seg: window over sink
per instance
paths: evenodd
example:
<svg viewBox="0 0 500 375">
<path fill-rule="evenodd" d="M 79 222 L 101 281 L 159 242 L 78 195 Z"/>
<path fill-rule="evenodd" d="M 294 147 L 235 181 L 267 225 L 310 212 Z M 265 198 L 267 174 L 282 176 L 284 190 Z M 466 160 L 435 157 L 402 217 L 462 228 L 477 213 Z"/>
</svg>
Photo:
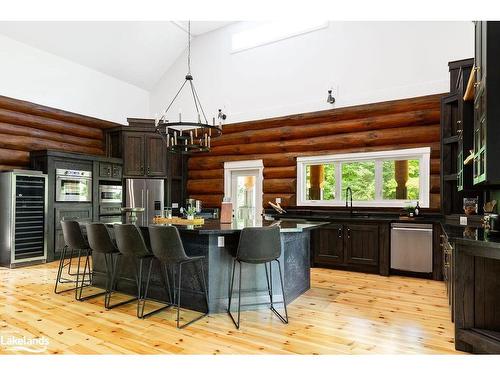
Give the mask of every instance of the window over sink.
<svg viewBox="0 0 500 375">
<path fill-rule="evenodd" d="M 353 205 L 360 207 L 404 207 L 408 205 L 415 205 L 418 200 L 420 207 L 429 207 L 430 177 L 430 147 L 370 152 L 314 156 L 297 158 L 297 206 L 345 206 L 346 190 L 349 186 L 352 190 Z"/>
</svg>

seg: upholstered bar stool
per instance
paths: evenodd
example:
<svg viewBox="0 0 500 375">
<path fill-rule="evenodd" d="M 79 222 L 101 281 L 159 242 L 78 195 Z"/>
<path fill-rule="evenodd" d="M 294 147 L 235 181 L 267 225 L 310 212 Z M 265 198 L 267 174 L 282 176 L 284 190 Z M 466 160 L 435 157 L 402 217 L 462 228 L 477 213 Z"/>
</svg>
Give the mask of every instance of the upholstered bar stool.
<svg viewBox="0 0 500 375">
<path fill-rule="evenodd" d="M 186 255 L 177 227 L 171 226 L 149 226 L 149 231 L 152 250 L 155 256 L 162 264 L 165 275 L 168 285 L 170 285 L 168 268 L 172 268 L 174 296 L 174 300 L 177 306 L 177 316 L 176 320 L 177 328 L 183 328 L 199 320 L 207 315 L 209 311 L 208 298 L 208 293 L 206 285 L 203 261 L 204 262 L 205 256 L 197 256 L 191 257 Z M 200 267 L 200 273 L 197 277 L 201 278 L 200 285 L 203 289 L 207 309 L 206 312 L 182 325 L 180 325 L 181 283 L 182 285 L 182 270 L 184 265 L 191 263 L 195 266 L 197 262 Z M 170 303 L 172 301 L 171 294 L 169 290 Z M 176 286 L 176 276 L 178 280 Z M 148 273 L 148 280 L 150 276 Z"/>
<path fill-rule="evenodd" d="M 165 306 L 144 314 L 146 299 L 146 292 L 149 287 L 149 276 L 147 279 L 145 288 L 143 288 L 143 266 L 145 261 L 149 261 L 148 268 L 149 266 L 148 275 L 151 275 L 152 264 L 155 259 L 153 255 L 147 247 L 143 237 L 138 227 L 133 224 L 114 224 L 115 237 L 118 249 L 122 256 L 132 260 L 136 263 L 135 272 L 135 276 L 137 288 L 137 318 L 144 318 L 171 306 L 169 305 Z M 112 281 L 113 286 L 116 275 L 118 263 L 115 266 Z M 169 286 L 165 285 L 166 289 Z"/>
<path fill-rule="evenodd" d="M 78 289 L 91 285 L 92 277 L 91 272 L 86 274 L 87 263 L 82 274 L 80 267 L 82 255 L 86 257 L 90 251 L 89 246 L 82 233 L 79 222 L 66 220 L 60 222 L 62 228 L 65 245 L 62 251 L 59 263 L 57 276 L 55 282 L 54 293 L 58 294 L 62 292 L 75 290 L 75 299 L 78 299 Z M 71 265 L 74 253 L 75 252 L 79 253 L 78 254 L 77 272 L 71 272 Z M 74 284 L 74 287 L 62 290 L 58 290 L 59 284 L 65 284 L 70 283 Z M 63 276 L 63 270 L 67 267 L 68 271 L 68 275 L 76 277 L 72 279 Z M 67 260 L 68 250 L 70 251 L 70 256 Z"/>
<path fill-rule="evenodd" d="M 247 263 L 256 265 L 263 264 L 265 268 L 266 278 L 270 302 L 270 309 L 284 324 L 288 324 L 288 318 L 281 266 L 279 259 L 281 255 L 281 247 L 280 228 L 275 226 L 259 228 L 246 228 L 242 229 L 236 254 L 233 263 L 227 312 L 238 330 L 240 326 L 241 296 L 242 263 Z M 273 289 L 272 266 L 274 260 L 278 265 L 280 281 L 283 298 L 283 302 L 275 302 L 273 299 Z M 236 321 L 231 312 L 231 305 L 233 292 L 236 263 L 239 264 L 238 308 L 237 315 Z M 284 307 L 285 316 L 282 316 L 273 305 L 278 303 L 283 303 Z"/>
<path fill-rule="evenodd" d="M 103 254 L 105 262 L 106 281 L 104 305 L 107 310 L 135 300 L 136 298 L 118 303 L 114 305 L 110 305 L 111 296 L 116 287 L 115 279 L 113 278 L 118 258 L 121 255 L 111 237 L 106 225 L 102 223 L 87 223 L 86 228 L 88 241 L 93 254 L 98 253 Z M 83 299 L 88 299 L 88 297 L 84 297 Z M 80 298 L 81 296 L 81 288 L 80 290 Z"/>
</svg>

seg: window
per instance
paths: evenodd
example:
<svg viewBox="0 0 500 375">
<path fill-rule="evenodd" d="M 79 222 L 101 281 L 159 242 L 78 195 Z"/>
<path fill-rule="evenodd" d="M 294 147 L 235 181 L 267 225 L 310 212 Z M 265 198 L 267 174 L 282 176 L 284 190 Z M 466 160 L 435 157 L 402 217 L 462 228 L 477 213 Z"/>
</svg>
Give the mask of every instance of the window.
<svg viewBox="0 0 500 375">
<path fill-rule="evenodd" d="M 237 52 L 249 49 L 271 43 L 291 37 L 306 33 L 327 27 L 329 22 L 323 21 L 274 21 L 259 24 L 256 26 L 249 29 L 234 33 L 232 36 L 232 52 Z"/>
<path fill-rule="evenodd" d="M 429 207 L 430 153 L 430 147 L 399 150 L 319 156 L 297 158 L 297 206 L 345 206 L 346 190 L 349 186 L 352 191 L 353 205 L 360 207 L 403 207 L 410 204 L 415 205 L 418 200 L 421 207 Z"/>
</svg>

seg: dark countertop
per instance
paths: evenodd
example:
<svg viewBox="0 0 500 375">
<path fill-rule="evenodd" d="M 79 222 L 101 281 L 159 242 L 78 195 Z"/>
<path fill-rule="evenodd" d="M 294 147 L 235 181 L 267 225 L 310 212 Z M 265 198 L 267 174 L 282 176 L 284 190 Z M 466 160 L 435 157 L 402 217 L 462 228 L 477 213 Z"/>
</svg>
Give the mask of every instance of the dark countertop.
<svg viewBox="0 0 500 375">
<path fill-rule="evenodd" d="M 273 225 L 279 225 L 281 233 L 298 233 L 315 228 L 328 223 L 317 221 L 287 219 L 270 221 L 266 220 L 252 221 L 234 221 L 230 224 L 222 224 L 219 220 L 213 219 L 205 219 L 205 223 L 202 225 L 175 225 L 180 232 L 184 232 L 208 235 L 213 234 L 231 234 L 239 232 L 244 228 L 249 227 L 265 227 Z M 170 224 L 153 224 L 156 225 L 172 225 Z M 145 229 L 147 227 L 141 227 Z"/>
<path fill-rule="evenodd" d="M 443 230 L 446 234 L 451 242 L 484 247 L 496 248 L 500 249 L 500 234 L 490 234 L 481 227 L 469 226 L 464 226 L 443 222 L 442 225 Z"/>
</svg>

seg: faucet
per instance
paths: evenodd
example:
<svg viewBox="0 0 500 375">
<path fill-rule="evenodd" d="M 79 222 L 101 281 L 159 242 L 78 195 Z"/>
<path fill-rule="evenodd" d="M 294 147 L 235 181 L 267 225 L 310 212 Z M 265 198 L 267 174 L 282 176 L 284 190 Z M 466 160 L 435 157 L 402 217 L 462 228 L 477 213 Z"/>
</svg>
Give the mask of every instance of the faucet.
<svg viewBox="0 0 500 375">
<path fill-rule="evenodd" d="M 353 213 L 352 196 L 352 189 L 349 187 L 347 187 L 346 190 L 346 202 L 345 204 L 346 208 L 349 207 L 348 202 L 349 195 L 350 197 L 350 214 L 352 217 Z"/>
</svg>

